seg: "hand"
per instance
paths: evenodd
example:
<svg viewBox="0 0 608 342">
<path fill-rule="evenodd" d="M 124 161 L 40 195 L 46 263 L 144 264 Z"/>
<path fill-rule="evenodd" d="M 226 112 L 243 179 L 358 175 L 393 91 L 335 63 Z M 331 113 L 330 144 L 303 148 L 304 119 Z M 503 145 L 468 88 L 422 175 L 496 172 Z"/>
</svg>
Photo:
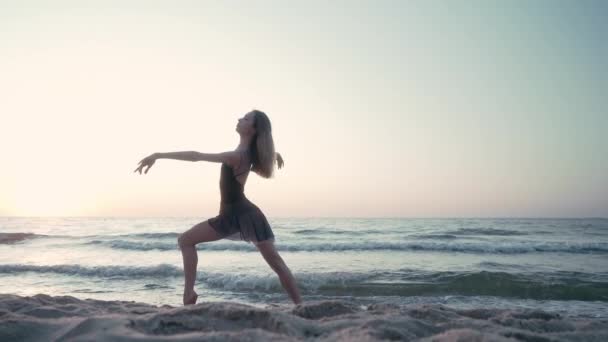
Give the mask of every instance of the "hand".
<svg viewBox="0 0 608 342">
<path fill-rule="evenodd" d="M 284 162 L 281 155 L 277 152 L 276 153 L 277 164 L 279 169 L 283 167 L 284 163 Z"/>
<path fill-rule="evenodd" d="M 157 154 L 155 153 L 151 155 L 146 157 L 139 162 L 140 165 L 133 171 L 135 172 L 139 171 L 140 175 L 141 174 L 142 168 L 146 166 L 147 166 L 147 168 L 144 173 L 147 174 L 148 171 L 152 166 L 157 158 Z"/>
</svg>

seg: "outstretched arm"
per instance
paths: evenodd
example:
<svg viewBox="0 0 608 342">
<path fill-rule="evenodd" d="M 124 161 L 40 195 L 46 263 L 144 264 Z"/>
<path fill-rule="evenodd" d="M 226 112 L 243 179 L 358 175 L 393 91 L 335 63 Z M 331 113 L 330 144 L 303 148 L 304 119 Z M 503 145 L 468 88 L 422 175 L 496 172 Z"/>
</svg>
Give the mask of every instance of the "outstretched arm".
<svg viewBox="0 0 608 342">
<path fill-rule="evenodd" d="M 196 162 L 194 161 L 204 161 L 222 163 L 226 163 L 232 165 L 235 161 L 235 155 L 238 159 L 238 155 L 233 151 L 224 152 L 218 153 L 202 153 L 195 151 L 182 151 L 178 152 L 155 153 L 155 158 L 158 159 L 164 158 Z"/>
<path fill-rule="evenodd" d="M 193 151 L 180 151 L 178 152 L 154 153 L 153 155 L 155 159 L 171 159 L 187 161 L 191 161 L 193 162 L 199 160 L 197 154 L 198 156 L 199 152 Z"/>
<path fill-rule="evenodd" d="M 177 152 L 159 153 L 154 153 L 143 159 L 139 162 L 139 165 L 134 172 L 139 172 L 141 174 L 142 169 L 147 166 L 145 173 L 147 173 L 156 160 L 162 158 L 189 161 L 205 161 L 226 163 L 230 165 L 236 165 L 237 162 L 240 162 L 240 156 L 238 152 L 231 151 L 219 153 L 202 153 L 194 151 L 181 151 Z"/>
</svg>

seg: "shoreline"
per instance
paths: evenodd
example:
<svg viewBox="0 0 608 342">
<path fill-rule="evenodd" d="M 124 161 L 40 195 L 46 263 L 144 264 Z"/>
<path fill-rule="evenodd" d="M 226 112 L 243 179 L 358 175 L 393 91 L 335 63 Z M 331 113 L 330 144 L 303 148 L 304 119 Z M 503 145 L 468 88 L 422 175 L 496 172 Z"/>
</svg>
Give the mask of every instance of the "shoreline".
<svg viewBox="0 0 608 342">
<path fill-rule="evenodd" d="M 169 305 L 158 306 L 132 301 L 109 301 L 42 294 L 27 296 L 0 293 L 0 341 L 80 340 L 163 341 L 171 340 L 190 341 L 211 340 L 246 341 L 301 341 L 305 340 L 358 341 L 405 340 L 431 341 L 475 340 L 502 341 L 525 340 L 608 340 L 608 318 L 569 317 L 536 309 L 457 309 L 439 304 L 415 304 L 410 305 L 380 304 L 361 305 L 345 300 L 326 300 L 306 302 L 300 305 L 287 304 L 283 305 L 270 304 L 263 308 L 235 302 L 200 302 L 194 305 L 176 307 Z"/>
</svg>

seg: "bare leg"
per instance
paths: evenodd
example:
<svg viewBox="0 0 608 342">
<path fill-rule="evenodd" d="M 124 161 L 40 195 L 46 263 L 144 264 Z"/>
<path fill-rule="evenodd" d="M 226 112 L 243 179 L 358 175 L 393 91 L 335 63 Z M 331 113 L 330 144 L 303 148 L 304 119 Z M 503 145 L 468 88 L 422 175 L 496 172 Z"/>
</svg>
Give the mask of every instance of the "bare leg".
<svg viewBox="0 0 608 342">
<path fill-rule="evenodd" d="M 296 304 L 301 304 L 302 302 L 299 290 L 296 283 L 295 279 L 287 265 L 282 261 L 283 266 L 280 266 L 276 272 L 284 289 L 285 289 L 295 305 Z"/>
<path fill-rule="evenodd" d="M 201 242 L 208 242 L 218 240 L 222 238 L 208 223 L 207 221 L 204 221 L 195 225 L 187 231 L 181 234 L 178 239 L 178 244 L 181 250 L 183 259 L 184 275 L 185 279 L 184 286 L 183 303 L 184 305 L 195 304 L 197 299 L 198 295 L 194 290 L 198 260 L 197 250 L 195 245 Z"/>
<path fill-rule="evenodd" d="M 195 303 L 198 296 L 194 290 L 194 284 L 195 282 L 198 258 L 196 247 L 192 245 L 193 246 L 180 245 L 183 261 L 184 274 L 185 278 L 184 286 L 183 305 L 193 304 Z"/>
<path fill-rule="evenodd" d="M 299 290 L 295 279 L 287 265 L 277 252 L 273 240 L 263 241 L 264 242 L 254 243 L 268 264 L 275 272 L 277 274 L 282 285 L 290 297 L 294 304 L 301 304 L 302 302 Z"/>
</svg>

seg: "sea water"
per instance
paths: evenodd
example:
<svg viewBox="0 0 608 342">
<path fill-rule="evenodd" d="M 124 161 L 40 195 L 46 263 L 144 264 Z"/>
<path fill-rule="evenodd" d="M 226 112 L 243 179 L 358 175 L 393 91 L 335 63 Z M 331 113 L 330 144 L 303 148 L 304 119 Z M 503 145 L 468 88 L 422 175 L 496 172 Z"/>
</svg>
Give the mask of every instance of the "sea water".
<svg viewBox="0 0 608 342">
<path fill-rule="evenodd" d="M 488 307 L 499 308 L 536 308 L 575 316 L 608 317 L 608 219 L 529 219 L 485 218 L 481 219 L 375 218 L 268 218 L 276 238 L 275 246 L 295 277 L 304 301 L 334 299 L 354 301 L 362 305 L 387 302 L 402 304 L 437 303 L 460 308 Z M 29 296 L 40 293 L 56 296 L 142 302 L 158 305 L 181 306 L 184 279 L 182 257 L 177 242 L 178 235 L 206 218 L 18 217 L 0 217 L 0 292 Z M 198 264 L 195 288 L 201 301 L 233 301 L 262 307 L 271 303 L 291 303 L 278 278 L 252 243 L 224 240 L 197 244 Z"/>
</svg>

